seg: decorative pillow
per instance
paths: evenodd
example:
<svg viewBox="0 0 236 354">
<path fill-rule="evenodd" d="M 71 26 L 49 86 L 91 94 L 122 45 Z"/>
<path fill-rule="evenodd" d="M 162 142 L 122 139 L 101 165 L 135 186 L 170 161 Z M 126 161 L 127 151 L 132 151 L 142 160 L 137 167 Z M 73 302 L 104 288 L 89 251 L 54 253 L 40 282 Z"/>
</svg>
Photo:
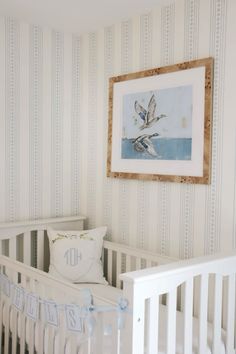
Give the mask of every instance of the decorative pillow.
<svg viewBox="0 0 236 354">
<path fill-rule="evenodd" d="M 107 227 L 100 227 L 98 228 L 89 230 L 71 231 L 56 231 L 52 229 L 47 229 L 50 247 L 50 262 L 49 273 L 58 278 L 74 283 L 96 283 L 107 284 L 107 283 L 103 275 L 103 271 L 101 257 L 103 242 L 103 237 L 106 235 Z"/>
</svg>

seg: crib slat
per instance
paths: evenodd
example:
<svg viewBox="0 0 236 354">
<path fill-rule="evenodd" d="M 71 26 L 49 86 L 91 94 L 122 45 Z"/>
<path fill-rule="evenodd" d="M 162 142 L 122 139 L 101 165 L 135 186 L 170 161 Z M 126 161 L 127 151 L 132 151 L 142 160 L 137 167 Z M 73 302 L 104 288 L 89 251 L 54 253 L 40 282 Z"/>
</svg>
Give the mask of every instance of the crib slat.
<svg viewBox="0 0 236 354">
<path fill-rule="evenodd" d="M 44 232 L 43 230 L 39 230 L 38 232 L 37 230 L 37 268 L 41 270 L 44 270 Z"/>
<path fill-rule="evenodd" d="M 70 354 L 77 354 L 77 342 L 75 334 L 72 334 L 71 338 L 70 336 Z"/>
<path fill-rule="evenodd" d="M 146 268 L 148 268 L 152 267 L 152 261 L 151 260 L 147 260 L 146 263 Z"/>
<path fill-rule="evenodd" d="M 113 256 L 112 258 L 113 253 L 111 249 L 108 249 L 108 265 L 107 263 L 108 271 L 108 281 L 111 286 L 112 284 L 112 260 Z"/>
<path fill-rule="evenodd" d="M 10 321 L 10 310 L 9 301 L 6 301 L 5 304 L 5 313 L 6 317 L 5 321 L 6 325 L 5 323 L 4 340 L 4 354 L 9 354 L 9 339 Z"/>
<path fill-rule="evenodd" d="M 16 354 L 17 348 L 17 330 L 18 320 L 17 311 L 13 306 L 12 309 L 12 333 L 11 337 L 12 341 L 12 354 Z"/>
<path fill-rule="evenodd" d="M 48 353 L 54 353 L 54 337 L 55 335 L 54 328 L 51 327 L 53 326 L 49 326 L 45 329 L 48 331 L 48 341 L 47 345 L 48 349 Z"/>
<path fill-rule="evenodd" d="M 16 237 L 12 237 L 9 241 L 9 257 L 12 259 L 16 260 L 16 249 L 17 251 L 16 242 Z"/>
<path fill-rule="evenodd" d="M 116 286 L 117 288 L 121 288 L 121 281 L 119 280 L 119 276 L 121 273 L 121 268 L 122 264 L 121 259 L 121 253 L 119 252 L 117 252 L 117 256 L 116 269 Z"/>
<path fill-rule="evenodd" d="M 96 320 L 95 335 L 96 339 L 96 351 L 99 349 L 102 353 L 103 343 L 104 345 L 103 329 L 104 325 L 103 320 L 103 315 L 102 313 L 98 313 Z"/>
<path fill-rule="evenodd" d="M 60 325 L 60 329 L 59 342 L 59 354 L 64 354 L 65 352 L 66 335 L 65 324 L 65 318 L 64 318 Z"/>
<path fill-rule="evenodd" d="M 130 272 L 131 270 L 131 256 L 130 255 L 126 255 L 126 268 L 125 266 L 126 272 Z"/>
<path fill-rule="evenodd" d="M 217 274 L 215 276 L 214 303 L 214 307 L 213 328 L 213 341 L 212 350 L 213 354 L 216 354 L 219 349 L 221 341 L 221 325 L 222 305 L 222 291 L 223 279 L 221 275 Z"/>
<path fill-rule="evenodd" d="M 26 337 L 26 318 L 24 314 L 22 312 L 21 317 L 21 319 L 20 324 L 21 322 L 20 335 L 20 354 L 25 354 Z"/>
<path fill-rule="evenodd" d="M 156 330 L 153 331 L 153 328 L 157 329 L 158 328 L 159 318 L 159 303 L 158 298 L 154 297 L 151 297 L 151 298 L 147 300 L 147 308 L 146 313 L 148 318 L 147 333 L 147 354 L 157 354 L 158 352 L 158 331 Z"/>
<path fill-rule="evenodd" d="M 45 331 L 44 324 L 42 320 L 43 319 L 41 319 L 38 324 L 38 337 L 37 335 L 38 341 L 38 354 L 43 354 L 44 352 L 44 337 Z M 42 318 L 42 313 L 41 316 Z"/>
<path fill-rule="evenodd" d="M 31 233 L 29 232 L 25 232 L 23 235 L 23 260 L 25 264 L 31 265 Z"/>
<path fill-rule="evenodd" d="M 112 332 L 111 336 L 112 342 L 112 354 L 120 354 L 120 329 L 118 326 L 118 318 L 119 314 L 114 312 L 112 315 L 111 323 L 112 327 Z M 100 347 L 103 348 L 102 353 L 105 351 L 105 347 Z M 104 346 L 105 342 L 105 340 L 103 343 Z M 103 338 L 103 334 L 102 332 L 102 336 Z M 103 313 L 102 316 L 104 316 Z M 104 338 L 103 339 L 104 341 Z"/>
<path fill-rule="evenodd" d="M 226 347 L 227 353 L 235 352 L 234 351 L 234 335 L 235 327 L 234 329 L 235 311 L 235 274 L 232 274 L 228 276 L 228 282 L 227 303 L 227 312 L 226 319 L 227 317 L 226 330 Z"/>
<path fill-rule="evenodd" d="M 141 264 L 142 260 L 142 259 L 138 257 L 136 257 L 135 260 L 135 270 L 140 270 L 142 267 L 142 262 Z"/>
<path fill-rule="evenodd" d="M 125 295 L 129 300 L 129 304 L 131 308 L 136 309 L 131 316 L 126 316 L 126 328 L 133 328 L 132 334 L 126 330 L 124 332 L 124 338 L 123 342 L 124 348 L 124 353 L 128 353 L 143 354 L 144 350 L 144 342 L 145 310 L 145 304 L 143 300 L 138 296 L 133 297 L 132 295 L 133 291 L 132 287 L 126 283 L 125 286 Z M 138 287 L 135 292 L 138 291 L 139 293 L 139 287 Z"/>
<path fill-rule="evenodd" d="M 204 353 L 207 351 L 207 318 L 208 298 L 208 274 L 202 274 L 200 278 L 200 283 L 199 304 L 199 345 L 198 352 L 199 354 Z"/>
<path fill-rule="evenodd" d="M 192 330 L 193 310 L 193 278 L 191 278 L 185 283 L 184 300 L 184 354 L 187 354 L 192 353 Z"/>
<path fill-rule="evenodd" d="M 35 335 L 34 326 L 34 322 L 30 319 L 28 319 L 29 331 L 29 341 L 28 348 L 29 354 L 34 354 L 34 333 Z"/>
<path fill-rule="evenodd" d="M 26 345 L 26 316 L 23 311 L 18 314 L 19 318 L 20 328 L 20 354 L 25 354 L 26 350 L 25 351 Z M 27 281 L 25 276 L 21 274 L 21 286 L 24 288 L 26 288 L 26 283 Z"/>
<path fill-rule="evenodd" d="M 176 307 L 177 295 L 177 291 L 175 288 L 174 290 L 169 293 L 168 292 L 167 301 L 167 354 L 171 354 L 175 353 L 176 341 Z"/>
</svg>

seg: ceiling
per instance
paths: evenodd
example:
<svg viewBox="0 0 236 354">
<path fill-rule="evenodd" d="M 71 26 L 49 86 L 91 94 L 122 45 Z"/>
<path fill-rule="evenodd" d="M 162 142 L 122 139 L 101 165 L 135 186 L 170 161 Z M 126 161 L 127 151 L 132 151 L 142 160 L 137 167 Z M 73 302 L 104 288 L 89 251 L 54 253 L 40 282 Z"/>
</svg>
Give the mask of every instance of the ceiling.
<svg viewBox="0 0 236 354">
<path fill-rule="evenodd" d="M 0 0 L 0 16 L 10 16 L 25 22 L 37 24 L 50 27 L 56 29 L 79 34 L 95 31 L 104 27 L 120 22 L 136 15 L 148 12 L 155 7 L 173 2 L 175 0 Z"/>
</svg>

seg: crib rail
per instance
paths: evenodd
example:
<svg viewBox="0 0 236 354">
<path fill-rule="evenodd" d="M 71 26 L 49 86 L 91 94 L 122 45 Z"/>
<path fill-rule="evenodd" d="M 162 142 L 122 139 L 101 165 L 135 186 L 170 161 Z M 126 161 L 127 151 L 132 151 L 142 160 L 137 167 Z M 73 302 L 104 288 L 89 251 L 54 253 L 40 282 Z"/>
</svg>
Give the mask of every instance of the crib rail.
<svg viewBox="0 0 236 354">
<path fill-rule="evenodd" d="M 109 283 L 110 284 L 118 288 L 122 288 L 122 282 L 120 279 L 120 274 L 133 271 L 161 265 L 166 264 L 177 261 L 177 259 L 165 256 L 160 255 L 156 253 L 141 249 L 134 248 L 126 245 L 108 241 L 104 241 L 104 251 L 103 255 L 104 273 Z"/>
<path fill-rule="evenodd" d="M 123 274 L 119 277 L 124 281 L 124 295 L 128 300 L 133 309 L 133 316 L 129 318 L 131 330 L 126 338 L 125 353 L 134 354 L 158 354 L 159 347 L 164 343 L 159 343 L 163 338 L 160 333 L 164 324 L 159 322 L 160 318 L 159 313 L 164 310 L 157 299 L 165 293 L 168 299 L 165 310 L 165 342 L 166 354 L 172 354 L 176 352 L 176 335 L 182 337 L 183 347 L 181 351 L 185 354 L 195 352 L 201 354 L 208 353 L 210 348 L 212 354 L 219 354 L 224 353 L 231 354 L 235 353 L 235 289 L 236 253 L 225 255 L 218 255 L 193 259 L 149 269 Z M 183 306 L 182 313 L 177 312 L 177 296 L 180 285 L 183 291 Z M 197 318 L 193 317 L 195 296 L 199 297 Z M 182 316 L 183 320 L 183 328 L 181 334 L 179 331 L 180 323 L 175 323 Z M 197 288 L 193 287 L 196 281 L 198 285 Z M 193 332 L 197 339 L 193 339 Z M 151 332 L 147 330 L 151 328 Z"/>
</svg>

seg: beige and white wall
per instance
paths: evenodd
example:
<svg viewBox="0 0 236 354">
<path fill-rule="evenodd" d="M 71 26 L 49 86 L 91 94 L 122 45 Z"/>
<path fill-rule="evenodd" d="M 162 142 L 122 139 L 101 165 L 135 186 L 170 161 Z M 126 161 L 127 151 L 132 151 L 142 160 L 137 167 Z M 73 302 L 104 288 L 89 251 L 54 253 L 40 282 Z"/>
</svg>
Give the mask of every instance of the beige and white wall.
<svg viewBox="0 0 236 354">
<path fill-rule="evenodd" d="M 81 213 L 88 216 L 88 227 L 104 224 L 108 225 L 110 237 L 121 242 L 158 251 L 165 254 L 184 258 L 233 248 L 236 244 L 236 191 L 235 187 L 236 171 L 236 117 L 234 111 L 236 72 L 235 66 L 236 58 L 236 22 L 236 0 L 178 0 L 170 5 L 156 8 L 150 13 L 139 16 L 94 33 L 89 33 L 81 38 L 9 19 L 1 19 L 0 28 L 0 220 L 4 221 Z M 214 81 L 212 181 L 210 185 L 185 185 L 170 183 L 107 179 L 106 174 L 107 128 L 108 110 L 108 78 L 111 76 L 213 55 L 215 60 Z"/>
</svg>

